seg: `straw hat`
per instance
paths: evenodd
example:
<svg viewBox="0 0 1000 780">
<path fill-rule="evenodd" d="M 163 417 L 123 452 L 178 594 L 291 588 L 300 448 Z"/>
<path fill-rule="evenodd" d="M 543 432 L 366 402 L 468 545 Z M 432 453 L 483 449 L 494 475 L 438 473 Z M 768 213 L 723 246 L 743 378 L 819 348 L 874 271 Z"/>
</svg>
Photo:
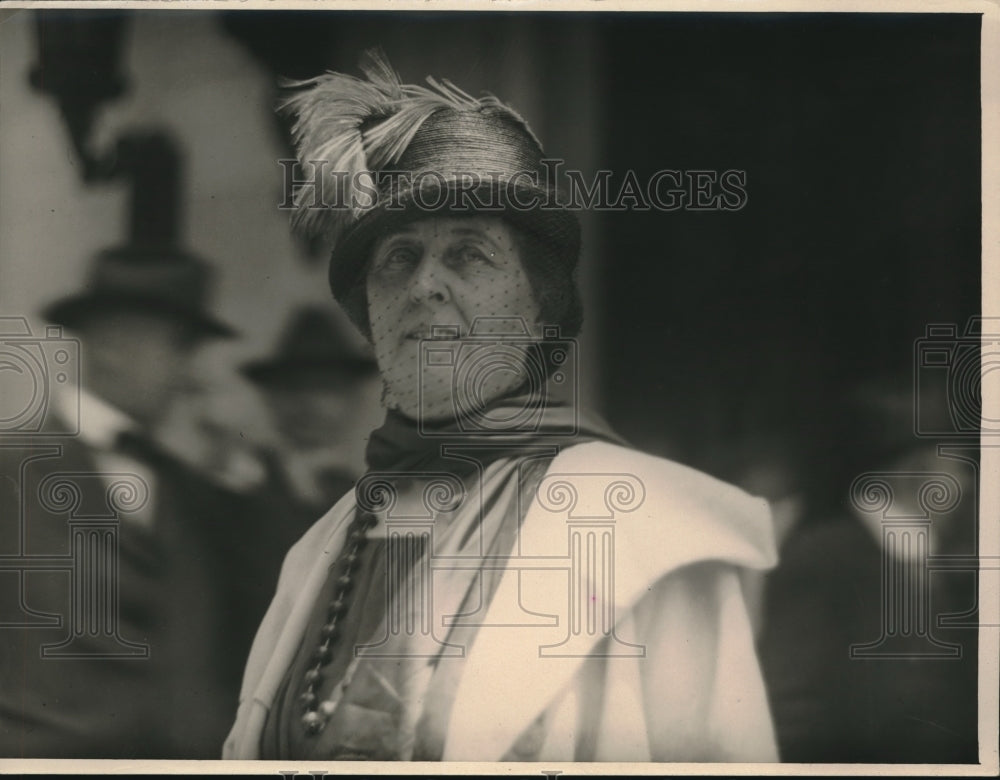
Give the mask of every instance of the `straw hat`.
<svg viewBox="0 0 1000 780">
<path fill-rule="evenodd" d="M 334 244 L 328 273 L 332 292 L 361 331 L 369 333 L 364 291 L 364 273 L 374 239 L 394 227 L 426 216 L 493 213 L 502 216 L 540 247 L 548 265 L 539 276 L 570 283 L 580 252 L 580 225 L 575 215 L 560 204 L 545 167 L 542 146 L 522 116 L 490 94 L 475 99 L 449 82 L 427 78 L 428 85 L 404 85 L 380 52 L 367 52 L 360 66 L 368 79 L 330 72 L 311 80 L 290 84 L 299 89 L 281 102 L 281 109 L 295 115 L 293 130 L 300 163 L 317 165 L 320 199 L 314 186 L 303 187 L 297 194 L 293 225 L 308 234 L 325 236 Z"/>
</svg>

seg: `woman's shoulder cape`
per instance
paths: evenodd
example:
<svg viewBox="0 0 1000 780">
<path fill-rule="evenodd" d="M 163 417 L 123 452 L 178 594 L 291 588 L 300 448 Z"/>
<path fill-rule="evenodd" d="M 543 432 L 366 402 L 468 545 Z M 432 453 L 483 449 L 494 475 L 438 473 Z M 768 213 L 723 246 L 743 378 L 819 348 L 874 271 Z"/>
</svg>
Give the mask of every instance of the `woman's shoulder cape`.
<svg viewBox="0 0 1000 780">
<path fill-rule="evenodd" d="M 553 614 L 567 613 L 567 588 L 528 587 L 538 571 L 572 570 L 574 556 L 587 555 L 586 544 L 594 545 L 590 565 L 579 566 L 584 592 L 607 597 L 607 608 L 618 618 L 623 617 L 653 585 L 672 572 L 696 563 L 715 562 L 739 568 L 762 570 L 772 567 L 777 559 L 768 503 L 707 474 L 677 463 L 606 442 L 591 442 L 567 448 L 554 458 L 541 482 L 523 523 L 516 548 L 503 578 L 514 579 L 523 599 L 495 601 L 487 611 L 482 625 L 510 627 L 504 638 L 506 662 L 517 645 L 535 654 L 540 646 L 559 642 L 560 627 L 525 626 L 521 610 L 527 606 L 532 613 Z M 293 547 L 286 558 L 276 596 L 258 632 L 246 669 L 239 716 L 226 746 L 226 758 L 255 758 L 259 728 L 298 643 L 312 606 L 343 539 L 354 505 L 354 495 L 349 493 L 323 517 Z M 491 662 L 490 642 L 480 641 L 469 651 L 467 674 Z M 574 663 L 566 663 L 550 682 L 571 672 Z M 251 717 L 251 698 L 262 711 Z M 603 564 L 592 565 L 599 550 Z M 544 690 L 531 693 L 544 699 Z"/>
<path fill-rule="evenodd" d="M 657 578 L 685 564 L 714 560 L 752 569 L 768 569 L 776 563 L 777 557 L 769 506 L 766 501 L 705 473 L 679 463 L 607 442 L 591 442 L 564 449 L 552 462 L 525 519 L 524 529 L 546 547 L 557 538 L 566 541 L 567 523 L 607 520 L 615 526 L 616 542 L 635 549 L 628 565 L 641 581 L 645 576 Z M 344 524 L 344 507 L 353 506 L 353 495 L 347 495 L 310 528 L 289 552 L 283 574 L 291 592 L 316 559 L 328 556 L 327 541 Z M 551 521 L 561 518 L 563 525 Z"/>
</svg>

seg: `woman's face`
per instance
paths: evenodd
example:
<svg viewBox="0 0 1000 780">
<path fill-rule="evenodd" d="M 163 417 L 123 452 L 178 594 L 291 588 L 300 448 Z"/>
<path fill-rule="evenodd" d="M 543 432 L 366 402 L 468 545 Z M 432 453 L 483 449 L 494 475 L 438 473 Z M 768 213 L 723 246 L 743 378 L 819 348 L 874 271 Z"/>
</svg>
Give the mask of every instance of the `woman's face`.
<svg viewBox="0 0 1000 780">
<path fill-rule="evenodd" d="M 511 333 L 512 323 L 522 323 L 529 333 L 535 329 L 540 313 L 515 242 L 514 232 L 500 217 L 436 217 L 415 221 L 379 239 L 374 246 L 366 282 L 367 301 L 374 350 L 385 385 L 386 404 L 413 418 L 436 419 L 448 416 L 463 408 L 468 397 L 472 403 L 484 403 L 515 387 L 522 379 L 521 372 L 512 369 L 509 359 L 484 362 L 482 350 L 470 378 L 475 387 L 466 387 L 457 397 L 454 379 L 479 343 L 486 349 L 497 343 L 488 334 Z M 480 320 L 475 333 L 488 338 L 467 341 L 476 318 L 505 318 Z M 429 344 L 431 338 L 442 338 L 449 343 Z"/>
</svg>

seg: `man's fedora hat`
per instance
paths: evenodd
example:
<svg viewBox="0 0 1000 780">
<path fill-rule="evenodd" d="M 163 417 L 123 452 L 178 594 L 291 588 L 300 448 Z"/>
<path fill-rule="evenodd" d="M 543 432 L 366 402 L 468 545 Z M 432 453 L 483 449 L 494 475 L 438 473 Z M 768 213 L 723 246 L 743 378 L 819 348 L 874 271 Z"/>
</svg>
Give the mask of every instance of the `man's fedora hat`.
<svg viewBox="0 0 1000 780">
<path fill-rule="evenodd" d="M 354 322 L 367 334 L 367 311 L 364 300 L 364 273 L 374 239 L 397 225 L 434 214 L 493 213 L 502 216 L 541 244 L 561 275 L 572 275 L 580 253 L 580 226 L 575 214 L 558 202 L 540 143 L 522 116 L 490 94 L 475 99 L 450 83 L 427 78 L 428 86 L 403 84 L 380 52 L 370 50 L 360 64 L 367 80 L 333 72 L 292 85 L 301 88 L 282 102 L 281 109 L 296 115 L 293 131 L 300 163 L 323 173 L 318 187 L 305 187 L 297 193 L 293 225 L 311 235 L 323 235 L 334 244 L 328 273 L 332 292 Z M 316 203 L 317 188 L 324 196 Z"/>
<path fill-rule="evenodd" d="M 256 384 L 267 387 L 314 385 L 331 385 L 341 381 L 374 374 L 378 368 L 370 350 L 352 340 L 334 318 L 332 312 L 317 306 L 307 306 L 301 308 L 293 315 L 283 333 L 272 356 L 244 364 L 241 368 L 242 373 Z"/>
<path fill-rule="evenodd" d="M 95 256 L 82 292 L 54 301 L 42 313 L 50 321 L 72 328 L 81 326 L 84 322 L 107 311 L 134 310 L 154 313 L 189 324 L 200 337 L 234 337 L 235 330 L 212 315 L 208 307 L 212 284 L 212 270 L 205 261 L 192 254 L 173 247 L 149 247 L 128 245 L 103 250 Z"/>
</svg>

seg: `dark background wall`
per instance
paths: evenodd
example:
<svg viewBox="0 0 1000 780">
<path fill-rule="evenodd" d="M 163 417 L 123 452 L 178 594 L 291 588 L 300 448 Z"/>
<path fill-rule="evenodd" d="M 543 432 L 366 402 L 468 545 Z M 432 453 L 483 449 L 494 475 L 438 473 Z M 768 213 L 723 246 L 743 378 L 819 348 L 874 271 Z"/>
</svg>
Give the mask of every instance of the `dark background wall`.
<svg viewBox="0 0 1000 780">
<path fill-rule="evenodd" d="M 846 398 L 875 375 L 906 389 L 912 380 L 914 342 L 932 322 L 962 323 L 980 309 L 980 195 L 979 16 L 925 15 L 703 15 L 615 17 L 601 25 L 606 47 L 603 161 L 613 170 L 635 169 L 647 176 L 657 169 L 746 169 L 748 203 L 738 212 L 607 213 L 603 218 L 604 376 L 609 416 L 625 434 L 646 448 L 673 450 L 709 470 L 725 469 L 726 449 L 773 435 L 784 436 L 794 461 L 830 475 L 866 435 Z"/>
</svg>

